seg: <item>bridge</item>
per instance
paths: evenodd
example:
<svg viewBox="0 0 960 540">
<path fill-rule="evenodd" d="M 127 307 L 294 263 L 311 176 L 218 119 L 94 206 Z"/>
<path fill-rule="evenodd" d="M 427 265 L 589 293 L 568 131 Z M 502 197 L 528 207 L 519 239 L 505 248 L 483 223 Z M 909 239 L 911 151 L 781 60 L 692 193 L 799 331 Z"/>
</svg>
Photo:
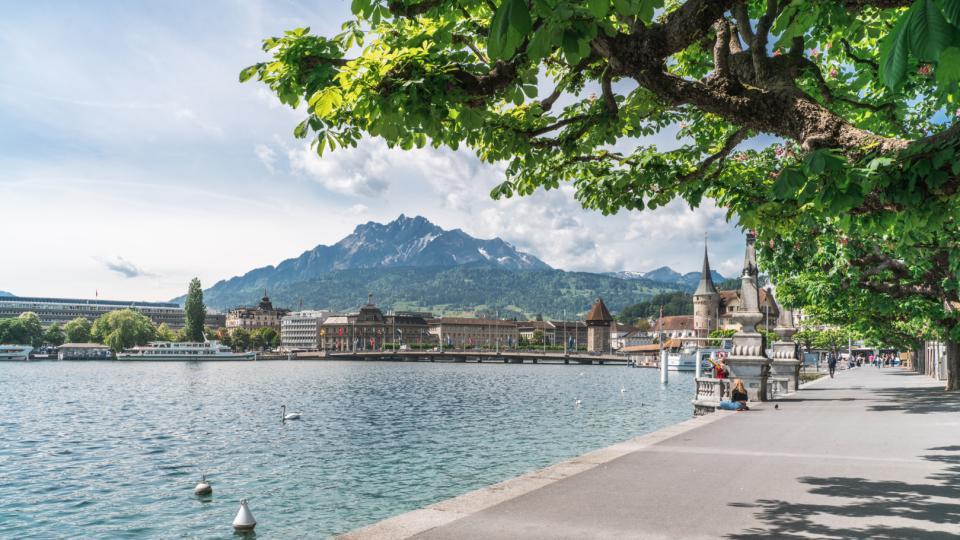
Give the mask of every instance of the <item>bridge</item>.
<svg viewBox="0 0 960 540">
<path fill-rule="evenodd" d="M 617 354 L 593 354 L 582 352 L 566 354 L 559 352 L 517 351 L 485 351 L 463 350 L 425 351 L 386 351 L 331 352 L 327 351 L 303 352 L 294 354 L 296 359 L 356 360 L 376 361 L 431 362 L 464 363 L 468 362 L 483 363 L 500 363 L 521 364 L 525 363 L 570 364 L 627 365 L 630 361 L 629 356 Z"/>
</svg>

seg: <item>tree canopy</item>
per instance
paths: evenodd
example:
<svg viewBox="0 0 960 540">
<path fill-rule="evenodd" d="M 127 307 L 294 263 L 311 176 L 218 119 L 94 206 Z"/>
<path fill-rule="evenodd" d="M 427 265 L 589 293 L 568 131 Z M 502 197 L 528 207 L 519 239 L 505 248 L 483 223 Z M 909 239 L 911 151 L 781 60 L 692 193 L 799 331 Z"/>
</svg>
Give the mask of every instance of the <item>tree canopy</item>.
<svg viewBox="0 0 960 540">
<path fill-rule="evenodd" d="M 184 305 L 185 321 L 185 333 L 186 341 L 195 342 L 204 342 L 204 327 L 206 316 L 206 309 L 203 299 L 203 292 L 200 280 L 194 277 L 189 284 L 188 291 Z"/>
<path fill-rule="evenodd" d="M 91 337 L 94 341 L 107 345 L 115 352 L 119 352 L 137 345 L 143 345 L 156 338 L 156 329 L 150 319 L 144 315 L 132 309 L 124 309 L 109 312 L 99 317 L 92 326 Z"/>
<path fill-rule="evenodd" d="M 920 337 L 960 340 L 957 315 L 960 263 L 956 215 L 960 184 L 958 85 L 960 78 L 960 0 L 352 0 L 352 17 L 335 36 L 316 36 L 303 27 L 263 41 L 270 58 L 241 71 L 241 82 L 255 77 L 270 87 L 284 104 L 303 110 L 306 118 L 293 129 L 295 137 L 310 138 L 318 153 L 355 144 L 364 136 L 382 137 L 391 147 L 469 147 L 482 161 L 506 163 L 506 178 L 491 192 L 494 197 L 525 195 L 571 182 L 581 205 L 606 213 L 659 207 L 678 197 L 697 207 L 706 196 L 715 200 L 743 225 L 757 230 L 761 265 L 787 292 L 788 305 L 814 307 L 832 320 L 883 340 L 915 345 Z M 952 361 L 950 388 L 960 385 L 960 348 Z M 655 146 L 657 135 L 678 140 L 670 149 Z"/>
<path fill-rule="evenodd" d="M 66 323 L 64 330 L 67 342 L 76 343 L 86 343 L 90 341 L 90 333 L 91 325 L 89 320 L 84 317 L 77 317 Z"/>
</svg>

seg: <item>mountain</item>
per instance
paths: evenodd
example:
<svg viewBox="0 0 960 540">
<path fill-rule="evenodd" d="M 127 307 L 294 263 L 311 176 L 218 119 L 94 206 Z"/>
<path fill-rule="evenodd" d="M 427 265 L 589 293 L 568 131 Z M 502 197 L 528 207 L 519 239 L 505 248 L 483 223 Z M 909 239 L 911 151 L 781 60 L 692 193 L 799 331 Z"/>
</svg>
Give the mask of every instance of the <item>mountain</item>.
<svg viewBox="0 0 960 540">
<path fill-rule="evenodd" d="M 623 271 L 609 273 L 605 274 L 622 279 L 644 279 L 669 285 L 673 285 L 684 289 L 695 290 L 700 280 L 701 272 L 691 272 L 684 274 L 675 271 L 666 265 L 647 272 Z M 714 270 L 711 270 L 711 275 L 715 284 L 719 284 L 727 279 Z"/>
<path fill-rule="evenodd" d="M 676 290 L 675 286 L 661 284 L 642 279 L 626 280 L 594 273 L 547 270 L 517 271 L 503 268 L 462 265 L 450 267 L 378 267 L 330 271 L 310 280 L 279 284 L 268 291 L 274 305 L 297 308 L 302 300 L 304 308 L 327 308 L 337 311 L 352 311 L 365 302 L 368 293 L 372 293 L 376 304 L 385 310 L 429 311 L 437 315 L 492 316 L 498 310 L 501 317 L 524 319 L 541 313 L 548 318 L 573 317 L 588 311 L 596 297 L 601 296 L 613 312 L 650 298 L 660 292 Z M 214 286 L 203 294 L 208 306 L 223 309 L 255 302 L 262 294 L 262 289 Z"/>
<path fill-rule="evenodd" d="M 243 298 L 242 302 L 249 303 L 260 297 L 252 291 L 272 290 L 288 284 L 317 278 L 330 272 L 372 268 L 426 267 L 453 267 L 462 265 L 513 270 L 550 270 L 550 266 L 531 255 L 521 252 L 500 238 L 489 240 L 476 239 L 459 229 L 445 230 L 420 216 L 411 218 L 401 214 L 396 220 L 386 224 L 371 222 L 357 226 L 352 233 L 333 245 L 319 245 L 295 258 L 285 260 L 276 266 L 268 266 L 255 269 L 243 275 L 219 282 L 208 291 L 209 298 Z"/>
<path fill-rule="evenodd" d="M 0 296 L 14 296 L 14 295 L 5 291 L 0 291 Z"/>
<path fill-rule="evenodd" d="M 222 309 L 255 304 L 266 288 L 275 306 L 285 307 L 324 308 L 343 311 L 356 309 L 373 292 L 378 305 L 387 310 L 421 310 L 444 314 L 492 314 L 498 310 L 505 316 L 527 317 L 539 313 L 558 318 L 565 310 L 570 315 L 587 311 L 596 297 L 601 295 L 613 310 L 642 301 L 659 292 L 679 289 L 679 285 L 658 283 L 642 278 L 627 280 L 600 274 L 556 270 L 533 256 L 522 252 L 499 238 L 488 240 L 476 239 L 459 229 L 445 230 L 422 217 L 401 216 L 388 224 L 370 222 L 357 226 L 352 233 L 333 245 L 321 245 L 294 258 L 219 282 L 204 292 L 205 303 L 212 308 Z"/>
</svg>

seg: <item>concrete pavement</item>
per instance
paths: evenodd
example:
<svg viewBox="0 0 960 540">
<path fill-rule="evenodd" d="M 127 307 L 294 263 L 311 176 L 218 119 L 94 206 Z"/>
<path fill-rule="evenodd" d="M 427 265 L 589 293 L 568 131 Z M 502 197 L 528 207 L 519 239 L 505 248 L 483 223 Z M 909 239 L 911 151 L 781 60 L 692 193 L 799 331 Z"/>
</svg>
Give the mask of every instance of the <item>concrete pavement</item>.
<svg viewBox="0 0 960 540">
<path fill-rule="evenodd" d="M 838 372 L 836 379 L 821 380 L 795 394 L 741 413 L 716 413 L 423 509 L 392 518 L 346 535 L 350 538 L 482 539 L 698 538 L 765 539 L 819 538 L 924 539 L 960 538 L 960 396 L 943 393 L 940 382 L 896 368 L 865 367 Z"/>
</svg>

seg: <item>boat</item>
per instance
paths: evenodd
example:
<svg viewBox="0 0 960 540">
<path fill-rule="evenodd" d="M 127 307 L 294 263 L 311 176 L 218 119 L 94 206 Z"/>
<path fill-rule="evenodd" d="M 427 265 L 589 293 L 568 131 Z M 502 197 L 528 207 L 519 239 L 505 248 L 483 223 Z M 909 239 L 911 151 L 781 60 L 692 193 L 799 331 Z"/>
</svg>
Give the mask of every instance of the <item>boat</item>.
<svg viewBox="0 0 960 540">
<path fill-rule="evenodd" d="M 725 349 L 719 348 L 698 348 L 695 346 L 688 346 L 681 349 L 672 349 L 667 356 L 667 367 L 669 371 L 690 372 L 696 371 L 696 363 L 698 356 L 701 364 L 702 373 L 707 373 L 712 366 L 709 361 L 712 353 L 725 351 Z"/>
<path fill-rule="evenodd" d="M 24 345 L 0 345 L 0 361 L 28 361 L 30 358 L 30 354 L 33 350 L 33 347 Z"/>
<path fill-rule="evenodd" d="M 227 346 L 216 341 L 198 342 L 172 342 L 159 341 L 146 344 L 148 345 L 134 347 L 116 355 L 117 360 L 126 361 L 221 361 L 244 360 L 256 360 L 256 353 L 252 352 L 235 353 Z"/>
</svg>

